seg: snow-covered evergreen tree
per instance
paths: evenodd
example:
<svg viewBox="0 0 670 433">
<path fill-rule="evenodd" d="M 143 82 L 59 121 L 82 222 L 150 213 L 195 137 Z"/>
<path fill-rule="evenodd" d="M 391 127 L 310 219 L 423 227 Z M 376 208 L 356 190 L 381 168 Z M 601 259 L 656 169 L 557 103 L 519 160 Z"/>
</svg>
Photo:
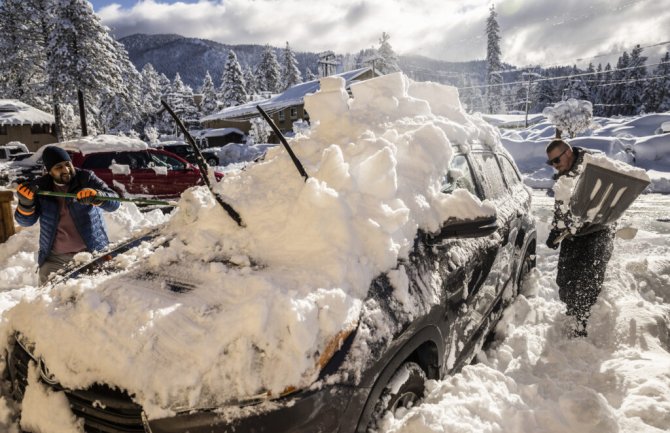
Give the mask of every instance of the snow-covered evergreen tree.
<svg viewBox="0 0 670 433">
<path fill-rule="evenodd" d="M 100 113 L 98 117 L 102 120 L 102 131 L 115 133 L 124 132 L 128 133 L 132 132 L 136 133 L 143 130 L 142 121 L 146 116 L 144 109 L 142 77 L 130 60 L 124 46 L 114 40 L 112 42 L 115 48 L 115 63 L 121 72 L 122 85 L 113 93 L 102 92 L 100 106 Z"/>
<path fill-rule="evenodd" d="M 259 86 L 259 90 L 274 93 L 279 92 L 281 83 L 280 76 L 280 67 L 273 49 L 269 44 L 266 44 L 259 64 L 257 70 L 257 81 Z"/>
<path fill-rule="evenodd" d="M 309 67 L 307 67 L 305 77 L 305 82 L 307 82 L 312 81 L 317 79 L 317 76 L 313 73 Z"/>
<path fill-rule="evenodd" d="M 285 90 L 293 86 L 302 82 L 302 77 L 298 67 L 298 63 L 293 52 L 290 47 L 287 40 L 283 55 L 282 70 L 282 88 Z"/>
<path fill-rule="evenodd" d="M 142 79 L 142 83 L 141 87 L 142 91 L 142 111 L 150 116 L 161 109 L 161 105 L 160 101 L 162 94 L 160 79 L 160 77 L 151 63 L 146 63 L 143 68 L 141 73 Z"/>
<path fill-rule="evenodd" d="M 256 77 L 251 68 L 251 67 L 247 66 L 244 70 L 243 76 L 244 78 L 245 88 L 248 96 L 253 100 L 253 96 L 259 94 L 259 89 Z"/>
<path fill-rule="evenodd" d="M 380 73 L 385 74 L 396 72 L 400 70 L 397 63 L 398 59 L 397 55 L 392 48 L 389 41 L 390 39 L 390 35 L 384 31 L 379 41 L 380 45 L 377 52 L 380 57 L 378 69 Z"/>
<path fill-rule="evenodd" d="M 666 52 L 659 65 L 655 69 L 652 76 L 649 79 L 642 98 L 644 102 L 646 112 L 660 112 L 670 110 L 670 52 Z"/>
<path fill-rule="evenodd" d="M 621 103 L 624 104 L 622 114 L 630 115 L 640 113 L 644 108 L 644 102 L 642 98 L 647 84 L 645 80 L 647 76 L 646 63 L 647 57 L 642 55 L 643 48 L 639 45 L 636 45 L 631 52 L 628 67 L 632 68 L 625 71 L 625 82 L 623 88 Z"/>
<path fill-rule="evenodd" d="M 166 96 L 166 101 L 171 107 L 175 113 L 182 121 L 187 128 L 198 123 L 197 109 L 193 100 L 193 93 L 191 88 L 183 83 L 179 73 L 176 73 L 172 85 L 171 89 Z M 172 126 L 171 130 L 173 134 L 178 136 L 181 132 L 177 128 L 169 114 L 165 111 L 163 120 Z"/>
<path fill-rule="evenodd" d="M 46 10 L 42 8 L 36 8 L 36 3 L 43 4 L 45 0 L 6 0 L 0 3 L 0 59 L 0 93 L 5 98 L 12 98 L 17 99 L 44 110 L 51 111 L 44 87 L 46 62 L 45 38 L 42 34 L 43 29 L 48 32 L 48 28 L 42 28 L 46 23 Z"/>
<path fill-rule="evenodd" d="M 201 110 L 203 115 L 208 115 L 213 113 L 217 111 L 218 107 L 218 99 L 216 93 L 215 87 L 209 71 L 207 71 L 203 80 L 203 83 L 198 91 L 202 94 Z"/>
<path fill-rule="evenodd" d="M 625 92 L 627 72 L 626 68 L 630 65 L 630 55 L 625 51 L 619 58 L 615 70 L 609 74 L 611 78 L 609 83 L 607 84 L 605 94 L 605 99 L 607 107 L 606 111 L 608 116 L 623 114 L 628 107 L 622 105 L 623 96 Z"/>
<path fill-rule="evenodd" d="M 502 86 L 503 80 L 500 72 L 502 68 L 500 42 L 501 38 L 500 33 L 500 29 L 496 18 L 497 14 L 492 4 L 486 26 L 487 44 L 487 85 L 486 100 L 488 113 L 505 113 L 505 106 L 502 95 Z"/>
<path fill-rule="evenodd" d="M 590 90 L 584 81 L 584 77 L 579 75 L 581 75 L 581 71 L 574 65 L 571 76 L 568 80 L 567 84 L 563 92 L 564 99 L 586 100 L 590 100 L 591 94 Z"/>
<path fill-rule="evenodd" d="M 247 100 L 247 94 L 243 74 L 235 52 L 230 49 L 223 74 L 222 81 L 219 93 L 219 98 L 222 103 L 223 107 L 229 107 L 244 104 Z"/>
<path fill-rule="evenodd" d="M 48 81 L 55 104 L 66 100 L 78 91 L 82 91 L 89 104 L 95 103 L 96 98 L 124 91 L 122 69 L 117 62 L 119 61 L 118 49 L 113 39 L 93 11 L 91 4 L 85 0 L 54 0 L 54 10 L 51 16 L 51 32 L 49 36 L 47 48 L 51 54 L 47 67 Z"/>
<path fill-rule="evenodd" d="M 556 93 L 551 81 L 543 77 L 537 81 L 537 86 L 533 92 L 534 96 L 532 106 L 532 112 L 537 113 L 542 112 L 543 109 L 554 104 L 559 99 L 556 95 Z"/>
</svg>

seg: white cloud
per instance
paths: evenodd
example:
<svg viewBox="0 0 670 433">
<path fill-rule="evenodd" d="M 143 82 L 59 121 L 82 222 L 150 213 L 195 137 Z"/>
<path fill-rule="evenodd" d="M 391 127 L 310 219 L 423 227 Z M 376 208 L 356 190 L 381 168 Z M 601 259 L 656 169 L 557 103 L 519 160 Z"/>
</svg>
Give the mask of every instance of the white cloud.
<svg viewBox="0 0 670 433">
<path fill-rule="evenodd" d="M 103 21 L 119 38 L 134 33 L 173 33 L 231 44 L 254 43 L 281 46 L 288 40 L 294 49 L 301 51 L 320 51 L 329 49 L 340 53 L 351 52 L 377 45 L 382 32 L 390 33 L 392 46 L 398 53 L 423 55 L 442 60 L 459 61 L 486 58 L 485 22 L 488 15 L 489 0 L 334 0 L 327 2 L 308 0 L 250 0 L 200 1 L 196 3 L 165 3 L 153 0 L 143 0 L 128 9 L 112 3 L 98 11 Z M 501 28 L 503 61 L 517 65 L 538 64 L 547 65 L 576 63 L 577 58 L 596 63 L 615 60 L 624 49 L 630 50 L 635 44 L 649 45 L 669 40 L 670 9 L 655 0 L 503 0 L 496 3 Z M 670 45 L 651 48 L 645 52 L 653 64 Z M 591 58 L 614 51 L 614 56 Z"/>
</svg>

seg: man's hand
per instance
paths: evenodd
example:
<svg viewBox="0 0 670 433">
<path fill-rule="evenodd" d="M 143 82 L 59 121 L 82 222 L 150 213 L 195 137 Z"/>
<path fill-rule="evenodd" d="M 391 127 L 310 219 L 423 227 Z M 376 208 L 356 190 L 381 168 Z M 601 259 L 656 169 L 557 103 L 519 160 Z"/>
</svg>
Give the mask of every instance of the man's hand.
<svg viewBox="0 0 670 433">
<path fill-rule="evenodd" d="M 38 188 L 36 186 L 29 183 L 24 183 L 19 185 L 16 192 L 19 203 L 17 208 L 19 212 L 25 215 L 30 215 L 34 212 L 35 208 L 35 194 Z"/>
<path fill-rule="evenodd" d="M 77 192 L 76 197 L 77 201 L 82 204 L 87 205 L 91 205 L 98 206 L 102 204 L 102 201 L 97 199 L 99 194 L 97 190 L 90 188 L 84 188 Z"/>
<path fill-rule="evenodd" d="M 561 236 L 562 232 L 561 231 L 556 229 L 552 229 L 550 232 L 546 242 L 547 247 L 554 250 L 558 248 L 561 242 L 557 242 L 557 239 Z"/>
</svg>

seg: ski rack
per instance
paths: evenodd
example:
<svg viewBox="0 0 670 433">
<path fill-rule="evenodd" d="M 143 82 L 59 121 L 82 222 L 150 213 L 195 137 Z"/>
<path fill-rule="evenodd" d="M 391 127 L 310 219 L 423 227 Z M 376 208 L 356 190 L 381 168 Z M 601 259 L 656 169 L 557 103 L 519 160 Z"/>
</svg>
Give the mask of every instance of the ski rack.
<svg viewBox="0 0 670 433">
<path fill-rule="evenodd" d="M 196 162 L 200 170 L 201 176 L 206 185 L 216 200 L 232 219 L 241 227 L 246 227 L 239 214 L 230 204 L 226 203 L 220 195 L 213 190 L 209 177 L 209 171 L 208 166 L 202 154 L 195 141 L 182 122 L 165 100 L 161 99 L 161 103 L 175 121 L 187 140 L 195 155 Z"/>
<path fill-rule="evenodd" d="M 287 141 L 279 129 L 272 120 L 269 116 L 260 106 L 261 105 L 256 105 L 256 108 L 260 113 L 264 119 L 269 125 L 284 147 L 288 153 L 301 176 L 307 181 L 309 177 L 301 163 L 292 150 Z"/>
</svg>

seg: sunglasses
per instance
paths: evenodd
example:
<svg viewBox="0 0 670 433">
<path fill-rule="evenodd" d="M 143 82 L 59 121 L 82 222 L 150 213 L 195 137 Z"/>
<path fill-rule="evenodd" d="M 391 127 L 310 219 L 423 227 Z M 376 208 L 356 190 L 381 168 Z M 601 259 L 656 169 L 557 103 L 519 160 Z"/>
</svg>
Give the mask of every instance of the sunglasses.
<svg viewBox="0 0 670 433">
<path fill-rule="evenodd" d="M 548 160 L 546 160 L 546 164 L 552 166 L 559 163 L 560 162 L 560 158 L 566 153 L 569 148 L 567 148 L 556 157 L 552 159 Z"/>
</svg>

